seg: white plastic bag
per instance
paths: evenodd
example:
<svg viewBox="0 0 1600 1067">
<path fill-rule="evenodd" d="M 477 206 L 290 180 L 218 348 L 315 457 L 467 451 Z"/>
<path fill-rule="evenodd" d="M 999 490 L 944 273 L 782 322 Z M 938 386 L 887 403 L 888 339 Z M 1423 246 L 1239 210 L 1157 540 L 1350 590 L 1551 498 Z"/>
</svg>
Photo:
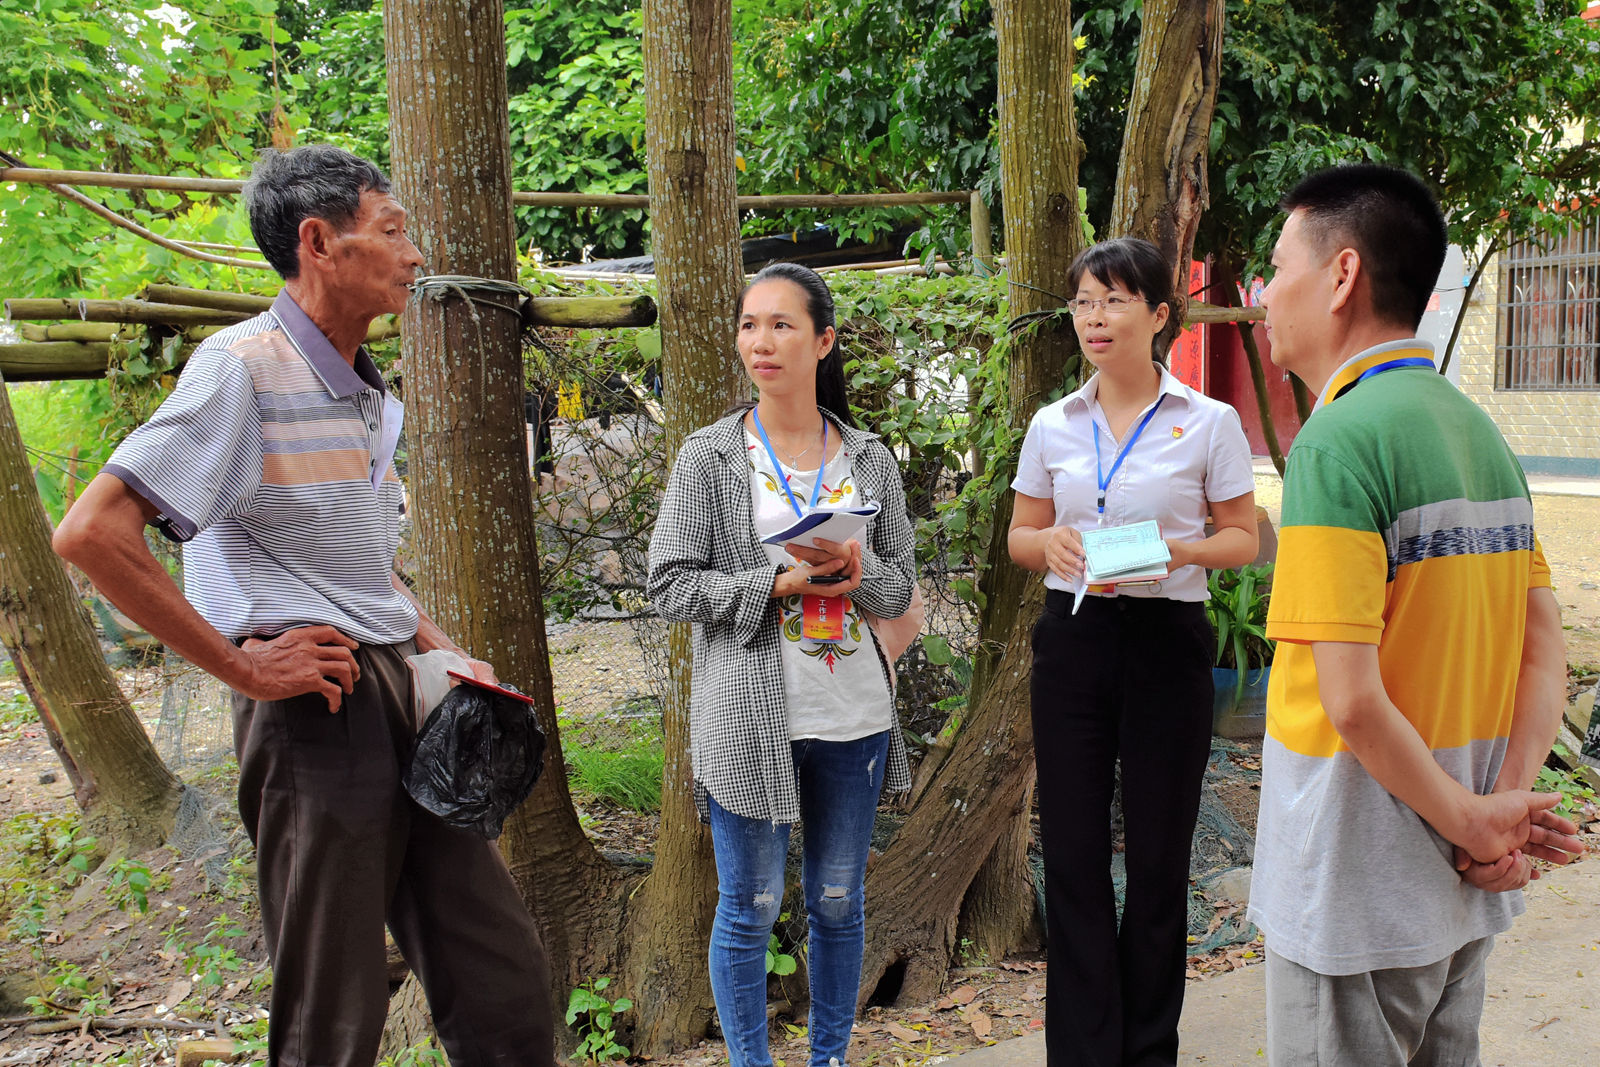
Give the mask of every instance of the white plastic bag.
<svg viewBox="0 0 1600 1067">
<path fill-rule="evenodd" d="M 412 706 L 415 728 L 420 731 L 427 718 L 457 682 L 446 673 L 450 671 L 473 677 L 471 665 L 465 657 L 447 650 L 437 649 L 426 653 L 405 657 L 412 674 Z"/>
</svg>

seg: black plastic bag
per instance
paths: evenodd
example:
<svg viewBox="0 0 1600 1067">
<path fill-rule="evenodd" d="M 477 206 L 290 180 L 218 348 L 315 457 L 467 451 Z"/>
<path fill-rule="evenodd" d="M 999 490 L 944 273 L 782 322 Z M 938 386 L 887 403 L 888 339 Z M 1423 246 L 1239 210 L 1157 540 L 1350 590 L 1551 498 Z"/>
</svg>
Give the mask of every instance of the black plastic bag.
<svg viewBox="0 0 1600 1067">
<path fill-rule="evenodd" d="M 504 821 L 529 794 L 541 772 L 546 741 L 530 700 L 509 686 L 493 686 L 465 682 L 452 688 L 424 723 L 403 780 L 408 793 L 421 806 L 453 826 L 472 831 L 489 840 L 498 838 Z"/>
</svg>

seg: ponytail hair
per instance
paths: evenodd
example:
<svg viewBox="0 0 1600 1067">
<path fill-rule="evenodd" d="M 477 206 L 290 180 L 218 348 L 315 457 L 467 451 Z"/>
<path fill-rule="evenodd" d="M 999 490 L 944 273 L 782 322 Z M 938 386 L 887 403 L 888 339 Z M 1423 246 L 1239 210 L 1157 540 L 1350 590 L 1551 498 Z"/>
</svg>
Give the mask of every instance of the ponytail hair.
<svg viewBox="0 0 1600 1067">
<path fill-rule="evenodd" d="M 796 285 L 805 293 L 807 313 L 817 334 L 831 327 L 836 331 L 833 345 L 823 359 L 818 362 L 816 373 L 816 394 L 818 406 L 826 410 L 840 422 L 855 429 L 857 425 L 850 411 L 832 295 L 824 279 L 809 267 L 790 262 L 776 262 L 765 266 L 739 293 L 736 316 L 741 315 L 746 296 L 752 287 L 765 281 L 782 279 Z"/>
</svg>

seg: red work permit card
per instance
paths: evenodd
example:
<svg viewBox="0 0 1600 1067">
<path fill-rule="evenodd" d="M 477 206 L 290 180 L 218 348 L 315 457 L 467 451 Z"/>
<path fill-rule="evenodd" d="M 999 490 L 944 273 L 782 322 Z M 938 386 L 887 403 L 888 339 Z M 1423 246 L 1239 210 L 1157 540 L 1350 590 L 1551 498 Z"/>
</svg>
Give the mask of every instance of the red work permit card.
<svg viewBox="0 0 1600 1067">
<path fill-rule="evenodd" d="M 843 639 L 846 598 L 805 594 L 803 598 L 803 635 L 809 639 L 821 641 L 839 641 Z"/>
</svg>

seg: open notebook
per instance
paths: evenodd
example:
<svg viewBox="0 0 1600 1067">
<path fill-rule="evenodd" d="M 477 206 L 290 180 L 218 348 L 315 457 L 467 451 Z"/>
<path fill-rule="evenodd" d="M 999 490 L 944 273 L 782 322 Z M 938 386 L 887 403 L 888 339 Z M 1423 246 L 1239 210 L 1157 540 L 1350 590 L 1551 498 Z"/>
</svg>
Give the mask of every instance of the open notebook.
<svg viewBox="0 0 1600 1067">
<path fill-rule="evenodd" d="M 778 545 L 798 544 L 804 547 L 814 547 L 818 538 L 838 543 L 860 536 L 869 519 L 880 511 L 880 505 L 874 502 L 863 506 L 827 509 L 812 509 L 788 527 L 763 539 L 763 543 Z"/>
</svg>

